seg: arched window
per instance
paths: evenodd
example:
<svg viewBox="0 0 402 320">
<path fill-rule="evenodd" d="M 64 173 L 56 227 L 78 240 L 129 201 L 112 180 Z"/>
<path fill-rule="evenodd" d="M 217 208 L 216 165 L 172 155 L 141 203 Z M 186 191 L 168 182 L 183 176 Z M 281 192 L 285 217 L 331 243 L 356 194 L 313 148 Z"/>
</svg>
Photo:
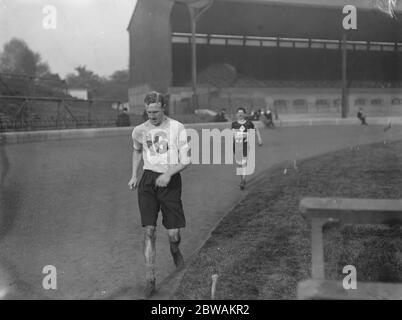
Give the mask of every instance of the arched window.
<svg viewBox="0 0 402 320">
<path fill-rule="evenodd" d="M 371 105 L 379 106 L 382 105 L 382 99 L 378 98 L 374 99 L 371 100 Z"/>
<path fill-rule="evenodd" d="M 275 100 L 274 102 L 274 106 L 277 107 L 286 107 L 288 105 L 288 101 L 283 99 L 278 99 L 280 100 Z"/>
<path fill-rule="evenodd" d="M 293 101 L 293 106 L 306 106 L 307 104 L 306 100 L 302 99 L 297 99 Z"/>
<path fill-rule="evenodd" d="M 366 100 L 363 98 L 359 98 L 355 100 L 355 105 L 358 106 L 362 106 L 366 105 Z"/>
<path fill-rule="evenodd" d="M 316 106 L 329 106 L 329 101 L 326 99 L 320 99 L 316 100 Z"/>
</svg>

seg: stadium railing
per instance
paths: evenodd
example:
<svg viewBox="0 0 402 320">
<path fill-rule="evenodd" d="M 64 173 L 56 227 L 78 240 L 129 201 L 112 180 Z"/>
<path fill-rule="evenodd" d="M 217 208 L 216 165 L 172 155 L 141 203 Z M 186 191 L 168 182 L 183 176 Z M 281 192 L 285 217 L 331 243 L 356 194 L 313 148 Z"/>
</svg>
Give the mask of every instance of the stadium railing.
<svg viewBox="0 0 402 320">
<path fill-rule="evenodd" d="M 344 289 L 342 280 L 338 281 L 329 280 L 325 280 L 324 255 L 323 228 L 325 224 L 335 222 L 343 224 L 367 224 L 402 225 L 402 200 L 362 199 L 328 198 L 303 198 L 300 203 L 300 208 L 304 217 L 311 220 L 311 227 L 312 268 L 311 273 L 312 279 L 298 283 L 298 299 L 337 299 L 341 300 L 352 299 L 360 299 L 371 300 L 384 299 L 397 300 L 402 299 L 402 283 L 364 282 L 357 282 L 357 289 Z"/>
<path fill-rule="evenodd" d="M 58 120 L 49 118 L 37 120 L 29 120 L 25 121 L 11 120 L 0 121 L 0 132 L 23 131 L 50 130 L 70 129 L 89 128 L 97 128 L 116 127 L 116 119 L 106 118 L 93 119 L 81 118 L 80 117 L 73 119 L 60 119 Z M 131 123 L 133 127 L 141 122 L 137 117 L 132 119 Z"/>
</svg>

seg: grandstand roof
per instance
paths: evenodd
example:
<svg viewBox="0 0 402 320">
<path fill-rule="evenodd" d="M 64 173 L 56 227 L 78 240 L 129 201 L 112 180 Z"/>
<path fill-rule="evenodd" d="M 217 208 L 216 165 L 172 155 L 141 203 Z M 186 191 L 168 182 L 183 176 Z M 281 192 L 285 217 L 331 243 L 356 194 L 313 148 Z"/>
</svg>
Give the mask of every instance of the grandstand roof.
<svg viewBox="0 0 402 320">
<path fill-rule="evenodd" d="M 375 4 L 377 0 L 211 0 L 214 2 L 233 2 L 273 4 L 281 5 L 286 4 L 291 5 L 312 6 L 327 7 L 331 7 L 340 8 L 346 5 L 355 5 L 359 9 L 367 9 L 365 10 L 375 9 Z M 402 12 L 402 0 L 397 0 L 396 11 L 398 12 Z M 169 0 L 175 2 L 186 2 L 190 3 L 194 1 L 198 1 L 203 2 L 203 0 Z M 138 5 L 138 0 L 131 17 L 128 25 L 128 29 L 129 29 L 133 19 L 135 11 Z"/>
<path fill-rule="evenodd" d="M 215 0 L 213 1 L 232 2 L 244 2 L 248 3 L 255 2 L 274 4 L 289 4 L 304 5 L 326 7 L 324 6 L 333 7 L 342 7 L 346 5 L 353 5 L 361 9 L 371 9 L 375 7 L 376 0 Z M 397 0 L 397 11 L 402 11 L 402 1 Z"/>
<path fill-rule="evenodd" d="M 343 31 L 342 23 L 343 15 L 342 11 L 335 7 L 347 2 L 361 5 L 372 0 L 353 0 L 345 1 L 341 0 L 331 1 L 305 0 L 216 0 L 211 8 L 202 16 L 197 25 L 197 33 L 230 35 L 272 37 L 289 37 L 325 39 L 341 39 Z M 372 9 L 358 13 L 358 30 L 350 30 L 348 37 L 351 40 L 397 42 L 402 42 L 402 19 L 393 19 L 378 10 Z M 187 8 L 182 5 L 176 5 L 173 10 L 171 19 L 172 31 L 186 33 L 190 32 L 189 14 Z M 313 5 L 319 2 L 321 5 Z"/>
</svg>

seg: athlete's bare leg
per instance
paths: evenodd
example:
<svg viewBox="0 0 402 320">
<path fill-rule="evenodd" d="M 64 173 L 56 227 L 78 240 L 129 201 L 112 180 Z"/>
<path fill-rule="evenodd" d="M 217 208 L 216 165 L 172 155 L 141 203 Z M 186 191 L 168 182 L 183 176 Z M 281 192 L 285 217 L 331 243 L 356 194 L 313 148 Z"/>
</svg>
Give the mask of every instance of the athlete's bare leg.
<svg viewBox="0 0 402 320">
<path fill-rule="evenodd" d="M 181 241 L 180 230 L 181 229 L 168 229 L 168 235 L 170 246 L 170 251 L 172 255 L 174 262 L 175 266 L 180 269 L 184 266 L 184 260 L 179 247 Z"/>
<path fill-rule="evenodd" d="M 152 226 L 146 226 L 144 229 L 144 252 L 146 272 L 146 285 L 144 291 L 144 295 L 146 299 L 153 294 L 155 290 L 155 267 L 156 247 L 155 242 L 156 244 L 156 227 Z"/>
<path fill-rule="evenodd" d="M 239 167 L 241 170 L 242 171 L 242 175 L 240 177 L 240 185 L 239 185 L 241 190 L 243 190 L 245 188 L 246 182 L 246 176 L 244 172 L 245 172 L 245 169 L 247 165 L 247 162 L 243 163 L 245 164 L 239 165 Z"/>
<path fill-rule="evenodd" d="M 155 278 L 155 274 L 154 269 L 155 265 L 156 247 L 155 249 L 156 237 L 156 227 L 152 226 L 146 226 L 145 228 L 144 241 L 144 253 L 146 269 L 146 279 L 149 280 L 154 280 Z"/>
</svg>

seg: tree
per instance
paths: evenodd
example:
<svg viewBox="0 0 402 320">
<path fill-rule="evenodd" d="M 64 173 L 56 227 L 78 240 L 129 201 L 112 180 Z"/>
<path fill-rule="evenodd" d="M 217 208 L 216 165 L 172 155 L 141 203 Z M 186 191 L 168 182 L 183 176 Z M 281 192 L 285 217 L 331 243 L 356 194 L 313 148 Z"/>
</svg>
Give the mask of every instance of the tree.
<svg viewBox="0 0 402 320">
<path fill-rule="evenodd" d="M 124 102 L 128 100 L 129 77 L 129 73 L 128 70 L 120 70 L 114 72 L 109 78 L 107 82 L 104 85 L 104 89 L 105 99 L 114 100 L 118 100 Z"/>
<path fill-rule="evenodd" d="M 61 95 L 63 88 L 63 83 L 58 74 L 52 73 L 47 63 L 42 61 L 40 54 L 32 51 L 24 41 L 20 39 L 14 38 L 4 45 L 3 51 L 0 55 L 0 73 L 5 73 L 1 80 L 0 93 L 11 95 L 30 95 L 34 94 L 44 96 L 48 96 Z M 22 75 L 26 77 L 17 76 Z"/>
<path fill-rule="evenodd" d="M 28 75 L 33 76 L 42 76 L 50 73 L 50 69 L 47 63 L 42 62 L 40 54 L 33 52 L 23 40 L 14 38 L 5 44 L 3 48 L 3 52 L 0 57 L 0 72 L 18 74 Z"/>
<path fill-rule="evenodd" d="M 76 73 L 71 73 L 66 76 L 67 82 L 70 88 L 74 87 L 77 88 L 84 88 L 90 91 L 93 96 L 98 99 L 114 100 L 124 102 L 128 100 L 128 92 L 129 74 L 128 70 L 120 70 L 116 71 L 109 77 L 101 77 L 92 71 L 87 69 L 86 66 L 79 66 L 75 68 Z"/>
<path fill-rule="evenodd" d="M 76 74 L 72 73 L 68 74 L 66 77 L 67 82 L 69 87 L 82 88 L 88 89 L 94 96 L 99 96 L 102 92 L 103 84 L 106 80 L 93 72 L 93 71 L 87 69 L 86 66 L 79 66 L 75 68 Z"/>
</svg>

